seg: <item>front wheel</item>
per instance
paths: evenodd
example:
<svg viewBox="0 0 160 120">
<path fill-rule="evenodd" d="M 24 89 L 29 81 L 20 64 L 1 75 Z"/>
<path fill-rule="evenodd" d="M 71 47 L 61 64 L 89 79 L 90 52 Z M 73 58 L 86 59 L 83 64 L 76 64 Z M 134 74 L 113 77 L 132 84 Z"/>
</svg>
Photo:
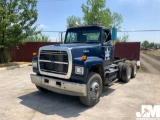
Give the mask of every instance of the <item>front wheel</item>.
<svg viewBox="0 0 160 120">
<path fill-rule="evenodd" d="M 87 85 L 87 96 L 80 97 L 80 101 L 85 105 L 89 106 L 93 106 L 99 102 L 99 99 L 102 92 L 102 80 L 100 75 L 96 73 L 92 72 L 90 72 L 87 79 L 88 80 Z"/>
</svg>

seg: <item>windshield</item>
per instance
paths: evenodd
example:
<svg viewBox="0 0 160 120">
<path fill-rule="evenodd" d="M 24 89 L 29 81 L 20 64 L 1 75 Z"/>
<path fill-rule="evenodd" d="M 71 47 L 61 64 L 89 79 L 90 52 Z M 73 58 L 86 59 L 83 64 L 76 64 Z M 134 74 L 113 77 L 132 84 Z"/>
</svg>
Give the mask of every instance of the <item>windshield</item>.
<svg viewBox="0 0 160 120">
<path fill-rule="evenodd" d="M 100 28 L 74 28 L 72 29 L 71 29 L 67 31 L 65 43 L 92 43 L 96 42 L 94 43 L 100 42 Z"/>
</svg>

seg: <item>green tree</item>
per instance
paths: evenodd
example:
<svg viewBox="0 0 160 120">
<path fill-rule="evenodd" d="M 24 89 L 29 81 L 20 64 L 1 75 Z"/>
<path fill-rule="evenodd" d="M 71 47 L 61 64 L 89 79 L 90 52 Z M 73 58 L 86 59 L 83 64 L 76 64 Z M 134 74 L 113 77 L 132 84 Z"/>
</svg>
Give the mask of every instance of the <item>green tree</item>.
<svg viewBox="0 0 160 120">
<path fill-rule="evenodd" d="M 141 44 L 142 48 L 148 48 L 149 46 L 149 42 L 146 40 Z"/>
<path fill-rule="evenodd" d="M 117 37 L 116 42 L 127 42 L 129 38 L 129 35 L 125 33 L 123 36 L 119 37 Z"/>
<path fill-rule="evenodd" d="M 112 14 L 112 27 L 114 27 L 118 29 L 118 30 L 122 27 L 120 26 L 123 21 L 123 18 L 121 14 L 114 12 Z"/>
<path fill-rule="evenodd" d="M 106 0 L 87 0 L 87 4 L 86 5 L 84 4 L 83 3 L 81 7 L 84 14 L 84 15 L 83 19 L 85 23 L 90 24 L 90 25 L 96 23 L 100 23 L 105 26 L 107 27 L 111 27 L 111 22 L 112 20 L 111 13 L 110 9 L 105 7 L 106 3 Z"/>
<path fill-rule="evenodd" d="M 155 44 L 156 43 L 153 42 L 149 43 L 149 47 L 152 48 L 156 47 L 155 46 Z"/>
<path fill-rule="evenodd" d="M 157 48 L 155 49 L 160 48 L 160 44 L 156 43 L 154 44 L 154 48 Z"/>
<path fill-rule="evenodd" d="M 70 15 L 67 19 L 67 26 L 68 28 L 70 24 L 71 25 L 75 26 L 79 24 L 81 24 L 81 18 L 73 15 L 71 17 Z"/>
<path fill-rule="evenodd" d="M 82 6 L 81 7 L 84 14 L 83 19 L 83 24 L 88 24 L 90 25 L 100 23 L 98 24 L 102 24 L 102 25 L 110 28 L 111 27 L 117 27 L 115 28 L 120 29 L 121 27 L 121 23 L 123 22 L 123 18 L 121 14 L 115 12 L 111 13 L 110 9 L 105 7 L 106 5 L 106 0 L 87 0 L 87 3 L 86 4 L 82 4 Z M 67 18 L 67 25 L 72 24 L 74 26 L 77 24 L 75 23 L 81 24 L 82 22 L 81 23 L 81 18 L 79 17 L 77 17 L 73 15 Z"/>
<path fill-rule="evenodd" d="M 38 13 L 37 10 L 37 0 L 0 0 L 0 63 L 6 62 L 4 60 L 6 49 L 13 46 L 16 46 L 22 43 L 24 39 L 28 37 L 29 36 L 36 34 L 35 30 L 36 28 L 37 27 L 32 25 L 36 22 Z"/>
<path fill-rule="evenodd" d="M 25 42 L 51 42 L 51 39 L 49 38 L 50 37 L 42 34 L 35 34 L 35 35 L 27 37 L 24 41 Z"/>
</svg>

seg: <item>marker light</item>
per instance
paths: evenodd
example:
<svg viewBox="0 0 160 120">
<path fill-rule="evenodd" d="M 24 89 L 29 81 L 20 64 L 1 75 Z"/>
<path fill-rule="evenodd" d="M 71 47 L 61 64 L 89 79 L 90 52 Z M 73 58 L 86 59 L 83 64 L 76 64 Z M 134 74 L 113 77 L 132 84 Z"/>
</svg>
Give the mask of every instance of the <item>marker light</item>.
<svg viewBox="0 0 160 120">
<path fill-rule="evenodd" d="M 87 60 L 87 56 L 83 55 L 82 58 L 83 61 L 86 61 Z"/>
<path fill-rule="evenodd" d="M 33 56 L 36 56 L 38 54 L 35 52 L 33 52 Z"/>
</svg>

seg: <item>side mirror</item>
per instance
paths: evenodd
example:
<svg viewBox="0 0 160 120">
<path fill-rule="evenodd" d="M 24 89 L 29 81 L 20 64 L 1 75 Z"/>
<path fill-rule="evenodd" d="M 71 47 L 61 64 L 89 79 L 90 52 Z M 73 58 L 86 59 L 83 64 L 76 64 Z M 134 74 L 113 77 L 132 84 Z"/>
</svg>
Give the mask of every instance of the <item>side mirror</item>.
<svg viewBox="0 0 160 120">
<path fill-rule="evenodd" d="M 112 32 L 111 39 L 115 41 L 117 37 L 117 29 L 116 28 L 112 28 Z"/>
</svg>

